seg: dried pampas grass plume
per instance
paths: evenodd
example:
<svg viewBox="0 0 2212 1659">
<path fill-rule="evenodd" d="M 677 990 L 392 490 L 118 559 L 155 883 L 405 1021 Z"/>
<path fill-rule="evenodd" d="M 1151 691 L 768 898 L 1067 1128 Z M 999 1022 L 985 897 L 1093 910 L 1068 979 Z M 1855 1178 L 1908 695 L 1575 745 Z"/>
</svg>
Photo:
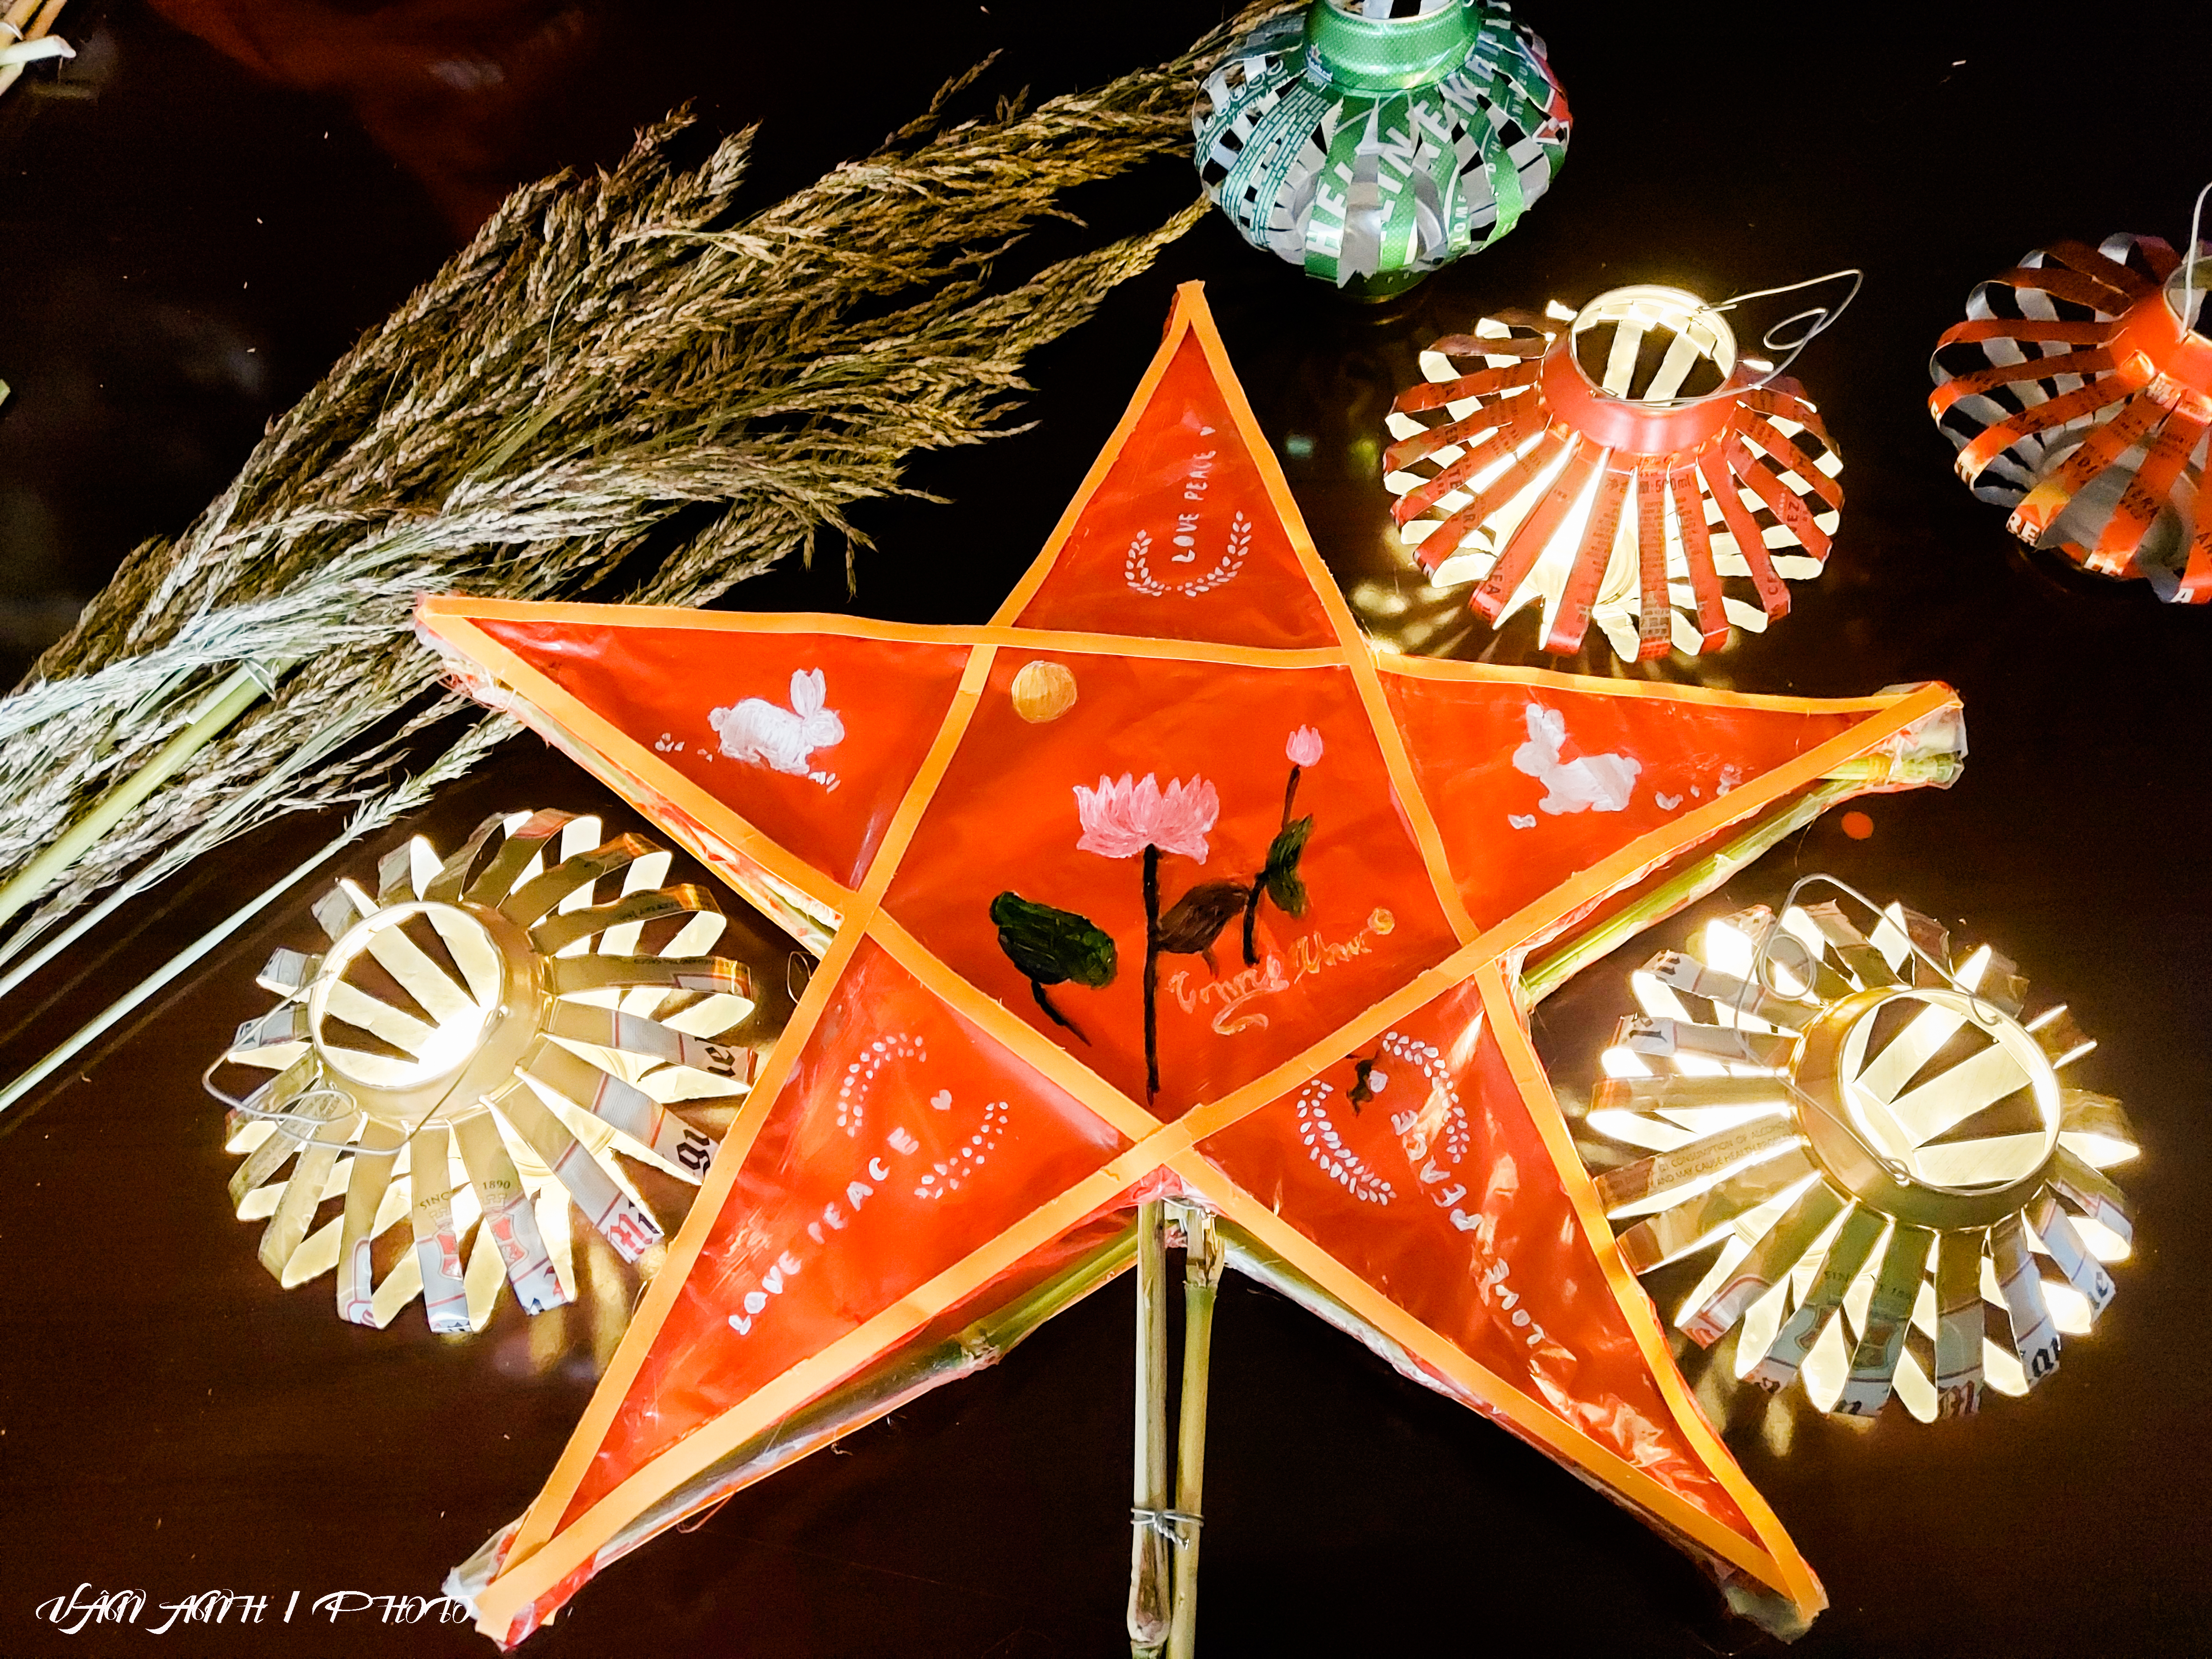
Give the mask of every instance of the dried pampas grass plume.
<svg viewBox="0 0 2212 1659">
<path fill-rule="evenodd" d="M 274 692 L 105 829 L 4 948 L 11 951 L 108 887 L 137 891 L 231 837 L 286 814 L 352 804 L 356 834 L 416 809 L 516 728 L 502 718 L 477 719 L 410 777 L 398 775 L 424 726 L 461 714 L 408 629 L 411 602 L 424 590 L 699 605 L 832 532 L 859 540 L 846 515 L 855 502 L 898 493 L 909 454 L 1004 434 L 1028 353 L 1078 324 L 1201 213 L 1199 204 L 1150 232 L 1054 264 L 1019 286 L 994 286 L 994 259 L 1043 218 L 1066 218 L 1067 191 L 1186 149 L 1192 89 L 1246 15 L 1176 60 L 1085 92 L 953 125 L 946 108 L 971 71 L 880 149 L 748 219 L 731 218 L 752 135 L 727 138 L 690 169 L 671 159 L 688 116 L 649 129 L 611 172 L 553 177 L 516 191 L 471 243 L 270 428 L 234 481 L 179 538 L 143 544 L 0 709 L 0 872 L 14 874 L 196 722 L 228 673 L 260 676 Z"/>
</svg>

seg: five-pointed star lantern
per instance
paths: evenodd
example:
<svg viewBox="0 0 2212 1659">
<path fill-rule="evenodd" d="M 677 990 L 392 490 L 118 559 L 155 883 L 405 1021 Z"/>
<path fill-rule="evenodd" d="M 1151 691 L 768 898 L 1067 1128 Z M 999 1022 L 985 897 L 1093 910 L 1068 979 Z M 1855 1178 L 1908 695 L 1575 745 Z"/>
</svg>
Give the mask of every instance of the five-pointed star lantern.
<svg viewBox="0 0 2212 1659">
<path fill-rule="evenodd" d="M 635 801 L 823 957 L 565 1454 L 530 1511 L 461 1574 L 487 1634 L 519 1642 L 612 1558 L 769 1466 L 759 1448 L 836 1392 L 1024 1296 L 1164 1191 L 1210 1207 L 1285 1267 L 1281 1279 L 1425 1382 L 1504 1424 L 1651 1520 L 1745 1595 L 1802 1620 L 1824 1602 L 1816 1579 L 1686 1393 L 1650 1304 L 1624 1266 L 1528 1036 L 1522 965 L 1670 911 L 1843 793 L 1946 777 L 1961 747 L 1956 697 L 1939 684 L 1840 702 L 1784 699 L 1382 654 L 1362 636 L 1311 544 L 1193 284 L 1128 410 L 1036 562 L 988 627 L 909 627 L 828 615 L 739 615 L 445 599 L 423 602 L 418 627 L 482 699 L 516 713 Z"/>
</svg>

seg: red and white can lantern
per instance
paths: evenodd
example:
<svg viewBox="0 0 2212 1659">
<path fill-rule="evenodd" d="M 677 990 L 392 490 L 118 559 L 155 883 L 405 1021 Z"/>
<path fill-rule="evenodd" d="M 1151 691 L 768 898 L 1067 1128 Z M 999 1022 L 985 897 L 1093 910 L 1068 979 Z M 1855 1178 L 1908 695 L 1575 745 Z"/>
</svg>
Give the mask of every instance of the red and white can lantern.
<svg viewBox="0 0 2212 1659">
<path fill-rule="evenodd" d="M 1504 311 L 1422 353 L 1427 383 L 1405 391 L 1394 404 L 1385 471 L 1402 538 L 1437 586 L 1474 582 L 1472 605 L 1496 624 L 1528 604 L 1542 605 L 1542 647 L 1556 654 L 1577 653 L 1593 621 L 1624 659 L 1713 650 L 1735 625 L 1758 631 L 1790 608 L 1788 581 L 1819 575 L 1838 524 L 1840 455 L 1799 386 L 1741 355 L 1721 310 L 1679 289 L 1642 284 L 1607 291 L 1577 312 L 1553 302 L 1543 314 Z"/>
<path fill-rule="evenodd" d="M 2198 495 L 2212 423 L 2212 341 L 2194 329 L 2209 269 L 2201 260 L 2193 276 L 2163 240 L 2118 234 L 2098 246 L 2065 241 L 2027 255 L 2017 266 L 1975 287 L 1965 320 L 1944 332 L 1931 359 L 1930 413 L 1959 450 L 1956 469 L 1979 498 L 2011 509 L 2008 528 L 2020 539 L 2106 576 L 2146 580 L 2160 598 L 2191 604 L 2212 600 L 2212 515 L 2199 512 Z"/>
</svg>

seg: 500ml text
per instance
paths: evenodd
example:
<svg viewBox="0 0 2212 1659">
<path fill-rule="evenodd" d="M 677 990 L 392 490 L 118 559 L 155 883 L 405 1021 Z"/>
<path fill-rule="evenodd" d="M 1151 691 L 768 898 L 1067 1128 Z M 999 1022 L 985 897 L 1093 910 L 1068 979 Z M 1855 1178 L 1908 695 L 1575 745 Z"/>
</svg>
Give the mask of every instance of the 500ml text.
<svg viewBox="0 0 2212 1659">
<path fill-rule="evenodd" d="M 88 1581 L 69 1595 L 54 1596 L 37 1607 L 35 1616 L 73 1637 L 90 1626 L 132 1627 L 157 1637 L 179 1626 L 226 1624 L 237 1626 L 291 1621 L 301 1599 L 301 1591 L 291 1591 L 280 1620 L 269 1620 L 271 1596 L 214 1589 L 167 1602 L 149 1602 L 145 1592 L 136 1589 L 94 1590 Z M 447 1596 L 381 1595 L 357 1590 L 343 1590 L 323 1595 L 310 1601 L 306 1617 L 326 1616 L 334 1626 L 341 1618 L 368 1614 L 386 1624 L 462 1623 L 469 1617 L 464 1603 Z"/>
</svg>

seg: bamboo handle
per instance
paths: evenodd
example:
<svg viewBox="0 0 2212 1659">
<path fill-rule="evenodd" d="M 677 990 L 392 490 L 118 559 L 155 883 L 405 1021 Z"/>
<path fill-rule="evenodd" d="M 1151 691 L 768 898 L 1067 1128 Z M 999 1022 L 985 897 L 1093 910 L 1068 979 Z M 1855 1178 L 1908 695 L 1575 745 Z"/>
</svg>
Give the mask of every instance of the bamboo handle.
<svg viewBox="0 0 2212 1659">
<path fill-rule="evenodd" d="M 1182 1518 L 1176 1532 L 1173 1608 L 1166 1651 L 1167 1659 L 1194 1659 L 1196 1590 L 1203 1495 L 1203 1474 L 1209 1384 L 1211 1328 L 1225 1252 L 1211 1213 L 1194 1208 L 1183 1211 L 1186 1250 L 1184 1363 L 1177 1455 L 1177 1510 Z"/>
<path fill-rule="evenodd" d="M 1133 1501 L 1135 1509 L 1153 1515 L 1166 1507 L 1168 1488 L 1166 1422 L 1167 1360 L 1165 1204 L 1158 1200 L 1139 1202 L 1138 1227 Z M 1126 1623 L 1132 1652 L 1139 1659 L 1155 1659 L 1168 1635 L 1168 1565 L 1163 1537 L 1156 1526 L 1141 1518 L 1133 1520 L 1131 1581 Z"/>
</svg>

